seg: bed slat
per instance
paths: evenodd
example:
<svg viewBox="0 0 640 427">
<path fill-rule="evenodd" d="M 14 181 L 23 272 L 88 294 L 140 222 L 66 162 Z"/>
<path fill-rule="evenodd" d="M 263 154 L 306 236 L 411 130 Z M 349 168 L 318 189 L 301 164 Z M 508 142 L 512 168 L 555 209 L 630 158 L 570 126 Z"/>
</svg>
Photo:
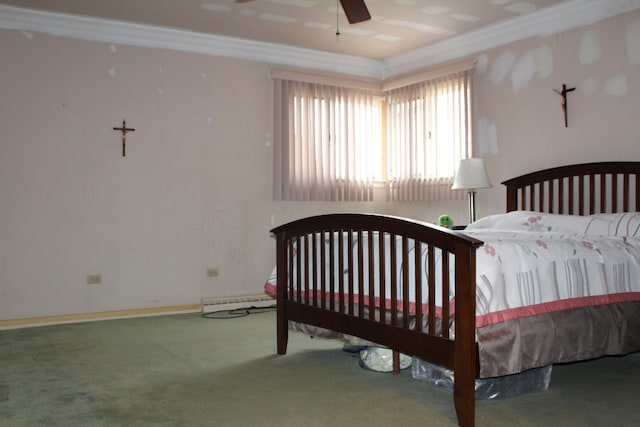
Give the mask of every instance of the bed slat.
<svg viewBox="0 0 640 427">
<path fill-rule="evenodd" d="M 347 303 L 348 307 L 347 311 L 349 315 L 354 316 L 354 275 L 350 274 L 347 281 L 348 290 L 348 294 Z M 353 230 L 348 230 L 347 233 L 348 238 L 347 249 L 347 265 L 348 271 L 354 271 L 354 261 L 352 248 L 354 247 L 353 234 Z"/>
<path fill-rule="evenodd" d="M 428 274 L 428 282 L 427 286 L 428 290 L 428 334 L 436 336 L 436 315 L 435 310 L 436 306 L 435 285 L 435 274 Z M 435 271 L 435 262 L 434 249 L 433 245 L 428 245 L 428 272 L 430 273 Z"/>
<path fill-rule="evenodd" d="M 387 297 L 386 291 L 387 285 L 387 281 L 385 272 L 386 258 L 386 254 L 387 252 L 385 242 L 385 237 L 383 232 L 379 232 L 379 291 L 378 295 L 380 296 L 380 301 L 386 301 Z M 385 304 L 380 304 L 379 310 L 381 322 L 387 317 L 387 312 Z"/>
<path fill-rule="evenodd" d="M 397 279 L 397 249 L 394 243 L 396 240 L 396 235 L 392 233 L 390 236 L 390 261 L 391 265 L 390 272 L 390 298 L 391 326 L 398 326 L 397 299 L 398 298 L 397 291 L 398 286 Z"/>
<path fill-rule="evenodd" d="M 441 303 L 443 312 L 442 313 L 442 338 L 450 339 L 449 328 L 445 326 L 450 324 L 450 303 L 449 299 L 450 291 L 450 278 L 448 274 L 450 268 L 449 265 L 449 253 L 445 253 L 442 257 L 442 275 L 443 279 L 442 290 L 442 301 Z"/>
<path fill-rule="evenodd" d="M 374 247 L 374 233 L 367 233 L 368 245 L 368 271 L 369 275 L 368 288 L 368 295 L 375 295 L 375 267 L 374 258 L 375 254 Z M 369 320 L 375 320 L 375 298 L 370 298 L 368 307 L 369 313 Z"/>
<path fill-rule="evenodd" d="M 410 261 L 409 252 L 409 244 L 407 236 L 402 236 L 402 266 L 403 264 L 402 273 L 402 280 L 401 284 L 402 292 L 402 327 L 405 329 L 409 329 L 409 323 L 410 319 L 408 313 L 410 313 L 410 303 L 409 268 Z M 420 281 L 416 282 L 420 284 Z"/>
<path fill-rule="evenodd" d="M 423 286 L 416 286 L 415 289 L 416 294 L 415 297 L 415 301 L 419 303 L 417 303 L 415 309 L 415 330 L 418 332 L 422 332 L 423 315 L 423 311 L 421 302 L 423 301 L 422 292 Z M 416 240 L 414 250 L 414 283 L 420 283 L 423 274 L 421 258 L 423 244 Z"/>
</svg>

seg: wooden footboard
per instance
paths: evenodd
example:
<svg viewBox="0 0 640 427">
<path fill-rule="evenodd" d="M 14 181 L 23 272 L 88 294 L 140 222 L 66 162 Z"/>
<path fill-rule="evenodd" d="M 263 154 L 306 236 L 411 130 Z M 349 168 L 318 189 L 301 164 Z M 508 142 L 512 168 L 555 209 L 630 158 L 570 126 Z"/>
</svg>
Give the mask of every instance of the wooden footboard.
<svg viewBox="0 0 640 427">
<path fill-rule="evenodd" d="M 287 353 L 288 321 L 295 321 L 352 335 L 431 362 L 455 371 L 454 399 L 459 425 L 474 426 L 475 402 L 475 380 L 478 372 L 477 349 L 475 338 L 475 252 L 482 242 L 459 233 L 428 224 L 395 217 L 359 214 L 330 214 L 301 219 L 273 229 L 277 242 L 277 350 L 279 354 Z"/>
</svg>

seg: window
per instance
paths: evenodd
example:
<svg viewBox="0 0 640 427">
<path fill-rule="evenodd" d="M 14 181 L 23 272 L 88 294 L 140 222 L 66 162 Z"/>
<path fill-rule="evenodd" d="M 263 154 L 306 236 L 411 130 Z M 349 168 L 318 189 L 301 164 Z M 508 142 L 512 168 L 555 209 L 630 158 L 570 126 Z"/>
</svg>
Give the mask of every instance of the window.
<svg viewBox="0 0 640 427">
<path fill-rule="evenodd" d="M 370 91 L 301 82 L 276 79 L 275 127 L 275 152 L 274 197 L 278 200 L 372 201 L 373 183 L 381 174 L 381 101 Z"/>
<path fill-rule="evenodd" d="M 471 156 L 470 118 L 471 71 L 466 71 L 387 91 L 385 103 L 373 90 L 355 89 L 275 78 L 275 126 L 274 199 L 279 200 L 315 200 L 372 201 L 374 182 L 383 180 L 388 183 L 388 200 L 428 200 L 460 198 L 459 192 L 450 191 L 459 160 Z"/>
<path fill-rule="evenodd" d="M 460 193 L 451 190 L 459 160 L 471 156 L 471 101 L 471 71 L 466 71 L 389 91 L 387 95 L 388 115 L 387 121 L 388 131 L 388 163 L 389 199 L 397 201 L 408 200 L 432 200 L 455 199 L 460 198 Z"/>
</svg>

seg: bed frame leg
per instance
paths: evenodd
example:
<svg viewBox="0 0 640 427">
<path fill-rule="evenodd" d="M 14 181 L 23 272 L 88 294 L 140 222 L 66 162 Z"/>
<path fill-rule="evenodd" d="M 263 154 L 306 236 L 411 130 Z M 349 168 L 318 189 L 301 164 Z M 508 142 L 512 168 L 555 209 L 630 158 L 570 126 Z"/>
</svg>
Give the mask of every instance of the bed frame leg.
<svg viewBox="0 0 640 427">
<path fill-rule="evenodd" d="M 475 389 L 472 383 L 471 387 L 460 385 L 458 383 L 459 378 L 456 376 L 454 383 L 454 403 L 458 420 L 459 427 L 473 427 L 475 423 Z"/>
<path fill-rule="evenodd" d="M 277 289 L 276 312 L 277 318 L 276 322 L 277 330 L 277 353 L 282 355 L 286 354 L 288 341 L 288 321 L 285 308 L 287 297 L 287 283 L 288 271 L 287 256 L 289 253 L 284 233 L 279 233 L 276 237 L 277 269 Z"/>
<path fill-rule="evenodd" d="M 401 368 L 400 367 L 400 354 L 398 351 L 394 350 L 392 352 L 393 373 L 393 375 L 398 376 L 400 375 Z"/>
<path fill-rule="evenodd" d="M 287 350 L 288 340 L 288 322 L 285 316 L 284 312 L 284 308 L 281 308 L 282 304 L 278 304 L 277 309 L 277 353 L 282 355 L 286 354 Z"/>
</svg>

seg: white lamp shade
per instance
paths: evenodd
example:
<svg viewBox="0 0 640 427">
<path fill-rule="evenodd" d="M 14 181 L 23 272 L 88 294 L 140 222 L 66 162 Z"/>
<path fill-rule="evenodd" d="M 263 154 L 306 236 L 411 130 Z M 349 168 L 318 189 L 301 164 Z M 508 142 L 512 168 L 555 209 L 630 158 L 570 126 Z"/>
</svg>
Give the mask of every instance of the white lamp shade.
<svg viewBox="0 0 640 427">
<path fill-rule="evenodd" d="M 458 171 L 453 184 L 451 188 L 455 190 L 458 189 L 476 189 L 493 187 L 488 177 L 484 163 L 481 158 L 469 158 L 460 160 Z"/>
</svg>

